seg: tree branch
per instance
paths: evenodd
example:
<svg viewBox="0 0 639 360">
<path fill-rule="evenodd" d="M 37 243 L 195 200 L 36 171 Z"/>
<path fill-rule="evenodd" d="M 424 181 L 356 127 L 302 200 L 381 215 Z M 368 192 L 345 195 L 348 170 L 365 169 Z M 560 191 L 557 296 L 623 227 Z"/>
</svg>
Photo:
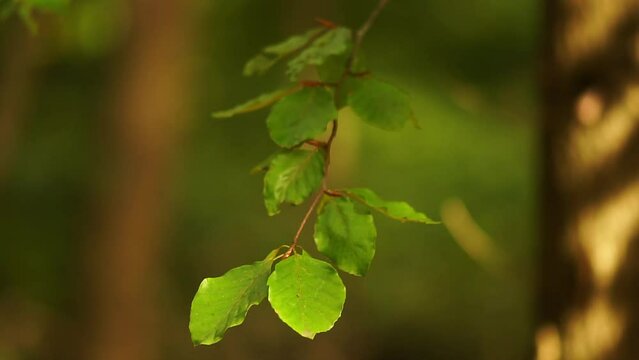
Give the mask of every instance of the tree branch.
<svg viewBox="0 0 639 360">
<path fill-rule="evenodd" d="M 328 175 L 331 158 L 331 148 L 334 140 L 337 134 L 338 124 L 337 119 L 332 120 L 332 126 L 331 133 L 328 140 L 327 140 L 325 148 L 326 154 L 324 168 L 324 173 L 322 187 L 324 191 L 328 189 L 327 182 Z"/>
<path fill-rule="evenodd" d="M 380 0 L 377 6 L 371 13 L 366 21 L 360 28 L 357 33 L 356 41 L 357 41 L 361 44 L 362 40 L 386 5 L 388 4 L 390 0 Z"/>
<path fill-rule="evenodd" d="M 322 181 L 322 189 L 317 192 L 298 229 L 290 248 L 283 254 L 283 259 L 288 258 L 295 250 L 302 232 L 308 221 L 313 211 L 317 206 L 322 195 L 326 194 L 330 196 L 339 196 L 337 192 L 334 192 L 328 189 L 327 180 L 331 157 L 331 150 L 332 144 L 337 134 L 338 126 L 337 119 L 333 119 L 332 124 L 331 133 L 324 146 L 326 153 L 324 168 L 324 175 Z M 372 26 L 381 12 L 390 0 L 380 0 L 367 19 L 357 31 L 356 31 L 352 50 L 346 63 L 344 71 L 338 83 L 334 84 L 336 88 L 336 92 L 340 91 L 340 87 L 344 81 L 349 75 L 354 74 L 352 71 L 352 66 L 357 53 L 365 36 Z M 310 145 L 320 144 L 316 140 L 307 141 Z M 317 83 L 324 85 L 323 83 Z"/>
</svg>

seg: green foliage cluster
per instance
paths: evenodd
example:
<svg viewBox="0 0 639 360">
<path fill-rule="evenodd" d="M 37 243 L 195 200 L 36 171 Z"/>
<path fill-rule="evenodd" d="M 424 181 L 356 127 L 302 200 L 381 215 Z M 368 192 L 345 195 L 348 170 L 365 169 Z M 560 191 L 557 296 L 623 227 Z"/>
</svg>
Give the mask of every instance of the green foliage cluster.
<svg viewBox="0 0 639 360">
<path fill-rule="evenodd" d="M 298 249 L 298 240 L 303 229 L 315 210 L 317 215 L 314 232 L 316 248 L 339 269 L 352 275 L 363 276 L 369 269 L 375 253 L 377 232 L 371 212 L 375 211 L 397 221 L 430 224 L 436 223 L 404 202 L 384 200 L 370 189 L 329 189 L 326 179 L 330 163 L 331 144 L 337 133 L 338 111 L 348 105 L 362 121 L 385 130 L 398 130 L 413 118 L 407 95 L 397 88 L 370 75 L 369 71 L 356 69 L 357 51 L 365 31 L 356 32 L 329 24 L 323 28 L 316 28 L 265 48 L 245 65 L 244 75 L 262 74 L 279 62 L 288 59 L 286 74 L 295 84 L 290 87 L 265 94 L 231 109 L 214 113 L 213 117 L 226 118 L 273 105 L 266 121 L 270 137 L 281 149 L 255 168 L 253 172 L 265 172 L 263 194 L 267 213 L 272 216 L 278 214 L 283 204 L 299 205 L 312 198 L 310 206 L 291 245 L 275 249 L 262 261 L 236 268 L 219 277 L 205 279 L 196 294 L 191 307 L 190 331 L 194 343 L 210 345 L 221 340 L 227 329 L 242 324 L 250 307 L 259 303 L 266 297 L 281 320 L 302 336 L 312 339 L 318 333 L 330 330 L 341 315 L 347 292 L 336 269 L 330 263 L 313 258 L 309 253 Z M 332 126 L 328 140 L 317 140 L 326 131 L 330 122 Z M 316 74 L 315 78 L 299 80 L 302 74 L 312 73 L 313 68 Z M 368 20 L 367 29 L 375 18 Z"/>
</svg>

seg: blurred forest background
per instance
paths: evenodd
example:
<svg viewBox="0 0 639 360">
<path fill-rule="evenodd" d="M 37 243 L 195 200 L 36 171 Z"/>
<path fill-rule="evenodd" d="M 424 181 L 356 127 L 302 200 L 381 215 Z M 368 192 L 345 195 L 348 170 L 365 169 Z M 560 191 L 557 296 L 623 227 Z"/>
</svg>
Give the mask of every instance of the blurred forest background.
<svg viewBox="0 0 639 360">
<path fill-rule="evenodd" d="M 356 28 L 367 17 L 374 1 L 215 0 L 203 1 L 90 0 L 48 1 L 33 14 L 38 34 L 30 34 L 21 18 L 12 16 L 0 24 L 0 354 L 2 360 L 59 359 L 525 359 L 533 355 L 538 182 L 537 99 L 541 5 L 537 1 L 469 0 L 392 0 L 367 37 L 362 49 L 374 73 L 409 91 L 421 127 L 390 134 L 356 121 L 344 121 L 335 144 L 331 183 L 370 187 L 386 198 L 406 200 L 446 225 L 402 225 L 379 217 L 377 254 L 369 275 L 363 279 L 344 276 L 349 293 L 343 315 L 333 330 L 307 342 L 279 321 L 266 302 L 251 310 L 244 325 L 230 330 L 222 342 L 211 347 L 192 347 L 188 330 L 190 301 L 203 277 L 218 276 L 230 268 L 263 258 L 270 249 L 290 241 L 306 208 L 288 208 L 278 217 L 268 218 L 261 199 L 262 177 L 249 175 L 249 170 L 275 149 L 266 132 L 264 111 L 225 121 L 214 121 L 209 114 L 279 86 L 287 80 L 277 71 L 259 78 L 242 78 L 243 63 L 265 45 L 314 26 L 315 16 Z M 313 251 L 311 235 L 307 232 L 300 243 Z"/>
</svg>

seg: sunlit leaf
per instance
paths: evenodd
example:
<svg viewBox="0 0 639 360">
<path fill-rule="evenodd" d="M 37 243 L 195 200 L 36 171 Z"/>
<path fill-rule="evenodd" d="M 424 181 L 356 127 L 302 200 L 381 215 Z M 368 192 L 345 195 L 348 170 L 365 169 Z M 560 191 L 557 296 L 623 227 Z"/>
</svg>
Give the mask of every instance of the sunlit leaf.
<svg viewBox="0 0 639 360">
<path fill-rule="evenodd" d="M 339 27 L 330 30 L 321 36 L 288 63 L 287 73 L 292 81 L 296 80 L 301 72 L 308 66 L 318 66 L 323 64 L 329 57 L 346 53 L 351 48 L 351 31 L 346 28 Z"/>
<path fill-rule="evenodd" d="M 269 106 L 286 96 L 294 92 L 300 88 L 298 87 L 292 87 L 290 88 L 277 90 L 270 93 L 263 94 L 242 104 L 236 106 L 231 109 L 215 112 L 211 115 L 216 118 L 229 118 L 234 116 L 240 114 L 256 111 Z"/>
<path fill-rule="evenodd" d="M 319 76 L 322 81 L 330 83 L 334 83 L 339 82 L 342 78 L 344 74 L 347 61 L 349 57 L 350 47 L 350 43 L 348 50 L 340 54 L 327 57 L 321 65 L 316 66 L 317 70 Z"/>
<path fill-rule="evenodd" d="M 342 270 L 354 275 L 362 276 L 367 273 L 375 253 L 376 230 L 372 215 L 357 210 L 351 200 L 346 198 L 332 198 L 323 205 L 315 226 L 315 242 L 319 251 L 329 258 Z"/>
<path fill-rule="evenodd" d="M 280 212 L 279 205 L 283 203 L 289 203 L 293 205 L 298 205 L 305 201 L 312 193 L 318 189 L 321 184 L 324 174 L 324 154 L 322 150 L 313 151 L 297 149 L 293 151 L 277 155 L 271 162 L 268 170 L 264 178 L 264 194 L 265 204 L 268 214 L 272 216 Z"/>
<path fill-rule="evenodd" d="M 306 87 L 306 88 L 285 97 L 274 105 L 267 119 L 267 124 L 271 137 L 276 144 L 283 147 L 292 147 L 306 140 L 314 138 L 324 132 L 329 122 L 337 116 L 337 111 L 334 104 L 331 92 L 322 87 Z"/>
<path fill-rule="evenodd" d="M 348 104 L 353 110 L 356 115 L 364 121 L 379 128 L 387 130 L 397 130 L 402 128 L 412 117 L 412 112 L 408 96 L 402 91 L 391 85 L 382 81 L 370 78 L 364 79 L 353 79 L 349 87 Z"/>
<path fill-rule="evenodd" d="M 331 329 L 340 316 L 345 302 L 346 290 L 337 272 L 330 264 L 313 258 L 305 252 L 302 256 L 295 254 L 277 264 L 268 281 L 268 298 L 273 308 L 281 320 L 302 336 L 312 339 L 318 333 L 327 331 Z"/>
<path fill-rule="evenodd" d="M 344 189 L 344 193 L 349 197 L 369 207 L 378 211 L 388 217 L 403 222 L 415 222 L 427 224 L 438 224 L 439 222 L 432 220 L 423 213 L 417 211 L 411 206 L 408 203 L 399 201 L 387 201 L 382 199 L 375 193 L 372 190 L 364 188 Z"/>
<path fill-rule="evenodd" d="M 230 270 L 221 277 L 204 279 L 201 284 L 194 298 L 192 303 L 189 327 L 193 343 L 197 345 L 211 345 L 221 340 L 228 328 L 242 324 L 250 307 L 258 304 L 267 296 L 267 280 L 271 272 L 271 266 L 278 251 L 273 251 L 265 260 L 256 262 L 251 265 L 245 265 Z"/>
<path fill-rule="evenodd" d="M 282 42 L 265 47 L 260 54 L 257 55 L 248 61 L 244 68 L 244 75 L 249 76 L 262 74 L 268 70 L 283 58 L 301 49 L 305 46 L 309 44 L 311 40 L 325 30 L 321 28 L 314 28 L 302 34 L 292 36 Z"/>
</svg>

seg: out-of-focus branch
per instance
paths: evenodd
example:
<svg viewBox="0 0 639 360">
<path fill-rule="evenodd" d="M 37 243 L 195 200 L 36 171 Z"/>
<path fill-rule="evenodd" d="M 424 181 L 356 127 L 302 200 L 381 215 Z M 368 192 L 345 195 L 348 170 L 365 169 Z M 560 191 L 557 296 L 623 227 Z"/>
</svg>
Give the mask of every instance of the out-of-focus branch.
<svg viewBox="0 0 639 360">
<path fill-rule="evenodd" d="M 442 220 L 454 239 L 467 254 L 478 263 L 487 269 L 492 271 L 500 269 L 504 260 L 500 250 L 496 246 L 493 239 L 478 225 L 471 215 L 462 201 L 456 198 L 452 198 L 443 203 L 441 211 Z"/>
</svg>

